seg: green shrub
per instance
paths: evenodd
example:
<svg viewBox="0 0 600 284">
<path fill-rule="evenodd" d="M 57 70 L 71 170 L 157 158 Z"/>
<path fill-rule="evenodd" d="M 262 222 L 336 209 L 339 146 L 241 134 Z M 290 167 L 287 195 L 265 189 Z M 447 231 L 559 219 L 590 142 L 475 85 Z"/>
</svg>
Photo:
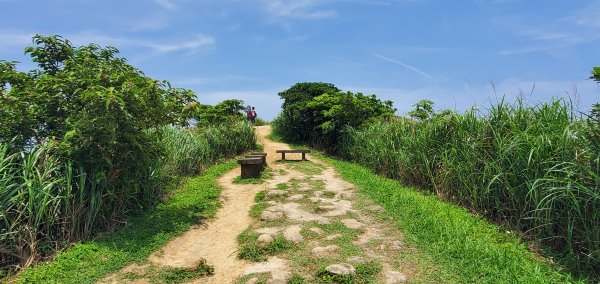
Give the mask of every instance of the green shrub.
<svg viewBox="0 0 600 284">
<path fill-rule="evenodd" d="M 274 133 L 289 142 L 297 142 L 306 143 L 326 150 L 330 152 L 336 152 L 339 145 L 339 138 L 348 126 L 359 128 L 365 124 L 383 119 L 392 116 L 395 111 L 391 101 L 380 101 L 375 95 L 367 96 L 360 93 L 342 92 L 332 84 L 322 83 L 299 83 L 278 94 L 284 101 L 281 114 L 273 122 Z"/>
<path fill-rule="evenodd" d="M 570 105 L 562 101 L 555 101 L 529 106 L 520 101 L 514 104 L 499 103 L 486 112 L 468 111 L 462 114 L 447 111 L 422 120 L 398 118 L 391 122 L 373 124 L 361 130 L 349 130 L 342 144 L 342 155 L 384 175 L 435 193 L 502 224 L 507 224 L 541 240 L 550 247 L 574 260 L 571 266 L 576 270 L 592 270 L 600 273 L 600 182 L 598 162 L 600 139 L 591 132 L 593 123 L 588 123 L 574 116 Z"/>
</svg>

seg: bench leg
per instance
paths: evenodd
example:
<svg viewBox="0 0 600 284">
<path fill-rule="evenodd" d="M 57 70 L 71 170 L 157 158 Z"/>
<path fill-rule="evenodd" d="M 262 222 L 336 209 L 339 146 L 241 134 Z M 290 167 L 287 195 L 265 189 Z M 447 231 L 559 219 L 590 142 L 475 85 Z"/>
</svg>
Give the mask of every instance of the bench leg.
<svg viewBox="0 0 600 284">
<path fill-rule="evenodd" d="M 302 153 L 302 160 L 305 161 L 306 161 L 305 153 Z"/>
<path fill-rule="evenodd" d="M 282 152 L 282 160 L 286 161 L 285 160 L 285 154 L 286 153 Z"/>
</svg>

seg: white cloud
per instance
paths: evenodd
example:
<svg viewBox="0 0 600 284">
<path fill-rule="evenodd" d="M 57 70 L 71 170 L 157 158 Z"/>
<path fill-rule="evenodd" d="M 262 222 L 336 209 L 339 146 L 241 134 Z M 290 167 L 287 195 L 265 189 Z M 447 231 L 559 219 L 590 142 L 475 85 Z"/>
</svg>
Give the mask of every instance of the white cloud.
<svg viewBox="0 0 600 284">
<path fill-rule="evenodd" d="M 173 2 L 173 0 L 154 0 L 155 3 L 168 10 L 174 10 L 178 8 Z"/>
<path fill-rule="evenodd" d="M 285 18 L 308 19 L 316 19 L 336 17 L 338 13 L 334 10 L 316 10 L 315 7 L 323 4 L 329 1 L 309 0 L 262 0 L 261 2 L 268 14 L 274 18 Z"/>
<path fill-rule="evenodd" d="M 30 33 L 19 34 L 11 33 L 4 33 L 0 32 L 0 46 L 24 46 L 32 44 L 32 37 L 36 34 Z"/>
<path fill-rule="evenodd" d="M 184 52 L 188 55 L 196 54 L 201 51 L 205 51 L 214 48 L 216 41 L 213 37 L 206 35 L 196 35 L 189 38 L 176 40 L 170 39 L 152 40 L 110 36 L 93 32 L 85 32 L 65 37 L 69 39 L 76 45 L 85 45 L 91 43 L 95 43 L 101 45 L 111 45 L 118 48 L 129 47 L 142 47 L 150 50 L 155 55 L 173 52 Z"/>
</svg>

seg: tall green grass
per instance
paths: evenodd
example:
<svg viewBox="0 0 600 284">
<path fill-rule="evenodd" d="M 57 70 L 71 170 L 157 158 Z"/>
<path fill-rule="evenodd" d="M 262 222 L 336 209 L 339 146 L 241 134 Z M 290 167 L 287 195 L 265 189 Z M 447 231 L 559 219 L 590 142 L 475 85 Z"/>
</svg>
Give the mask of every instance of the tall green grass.
<svg viewBox="0 0 600 284">
<path fill-rule="evenodd" d="M 399 118 L 391 122 L 370 125 L 361 130 L 349 129 L 343 140 L 341 153 L 344 157 L 366 166 L 381 174 L 435 193 L 494 221 L 519 230 L 542 241 L 546 245 L 566 257 L 565 260 L 575 272 L 600 274 L 600 179 L 598 167 L 599 143 L 590 132 L 591 125 L 575 115 L 569 102 L 557 101 L 530 106 L 519 101 L 513 104 L 500 102 L 484 113 L 473 110 L 464 113 L 444 112 L 426 120 L 420 121 Z"/>
<path fill-rule="evenodd" d="M 166 184 L 175 177 L 197 174 L 224 158 L 233 156 L 254 148 L 256 141 L 252 127 L 244 123 L 239 124 L 190 130 L 172 127 L 163 129 L 157 137 L 164 146 L 162 158 L 156 161 L 140 162 L 138 170 L 137 179 L 115 182 L 118 176 L 99 172 L 85 172 L 73 162 L 54 154 L 53 145 L 42 145 L 27 151 L 9 153 L 7 145 L 0 145 L 0 269 L 0 274 L 32 265 L 35 261 L 48 256 L 76 241 L 88 239 L 99 234 L 114 230 L 127 213 L 144 210 L 155 203 L 162 194 Z M 126 187 L 117 187 L 113 184 L 124 184 Z"/>
</svg>

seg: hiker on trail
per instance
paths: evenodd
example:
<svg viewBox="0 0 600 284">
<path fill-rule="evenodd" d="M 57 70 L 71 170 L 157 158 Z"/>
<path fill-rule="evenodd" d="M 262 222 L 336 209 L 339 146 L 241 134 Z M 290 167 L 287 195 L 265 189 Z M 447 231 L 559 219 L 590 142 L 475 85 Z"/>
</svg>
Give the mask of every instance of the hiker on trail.
<svg viewBox="0 0 600 284">
<path fill-rule="evenodd" d="M 255 109 L 256 108 L 252 107 L 250 112 L 251 116 L 251 123 L 254 123 L 257 115 L 255 111 Z"/>
<path fill-rule="evenodd" d="M 252 109 L 254 108 L 248 105 L 246 108 L 246 114 L 247 122 L 251 123 L 253 122 L 252 113 Z"/>
</svg>

